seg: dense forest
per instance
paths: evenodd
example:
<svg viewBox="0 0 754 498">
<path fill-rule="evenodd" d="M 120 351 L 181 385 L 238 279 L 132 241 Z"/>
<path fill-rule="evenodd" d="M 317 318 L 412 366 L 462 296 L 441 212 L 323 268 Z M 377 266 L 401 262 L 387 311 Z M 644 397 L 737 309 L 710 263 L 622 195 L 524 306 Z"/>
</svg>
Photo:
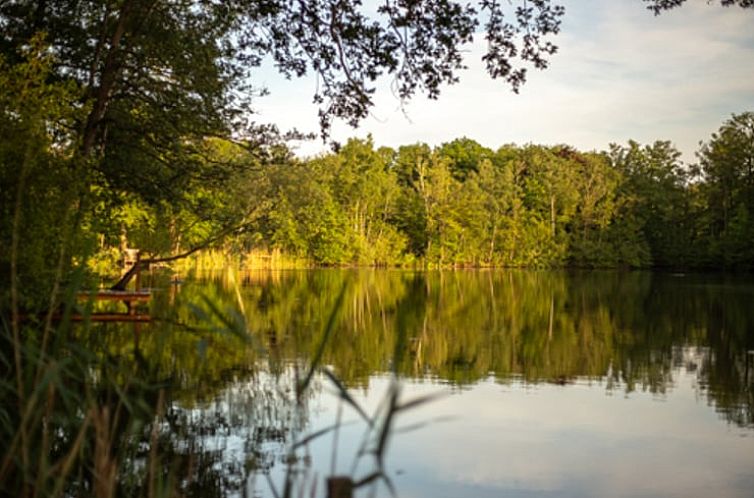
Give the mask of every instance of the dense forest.
<svg viewBox="0 0 754 498">
<path fill-rule="evenodd" d="M 405 99 L 419 92 L 436 97 L 442 84 L 453 82 L 461 61 L 459 49 L 479 22 L 477 12 L 433 10 L 427 19 L 444 19 L 427 34 L 423 18 L 415 18 L 409 5 L 383 12 L 391 22 L 413 27 L 397 40 L 391 29 L 374 31 L 354 3 L 340 6 L 354 13 L 347 23 L 334 23 L 324 42 L 314 13 L 274 2 L 261 11 L 256 2 L 173 8 L 160 4 L 148 8 L 135 0 L 116 7 L 101 3 L 1 4 L 0 83 L 0 243 L 0 278 L 11 284 L 0 289 L 4 309 L 50 309 L 70 282 L 91 287 L 102 276 L 115 277 L 124 247 L 138 248 L 148 260 L 175 260 L 211 247 L 236 264 L 271 254 L 306 265 L 390 265 L 432 267 L 639 267 L 745 269 L 752 268 L 754 189 L 753 114 L 735 114 L 699 148 L 697 164 L 683 165 L 678 151 L 668 142 L 616 145 L 603 152 L 579 151 L 569 146 L 505 145 L 493 151 L 465 137 L 433 148 L 419 143 L 391 150 L 366 139 L 352 140 L 325 156 L 303 159 L 292 154 L 286 134 L 252 121 L 251 102 L 258 93 L 248 85 L 250 72 L 270 55 L 283 73 L 293 77 L 314 69 L 324 83 L 317 96 L 324 137 L 333 118 L 357 124 L 369 109 L 376 77 L 393 74 Z M 526 50 L 540 38 L 519 39 L 527 32 L 546 38 L 556 33 L 564 11 L 549 2 L 539 2 L 529 11 L 516 11 L 517 24 L 486 24 L 488 32 L 499 35 L 486 58 L 491 72 L 517 88 L 524 78 L 520 62 L 544 68 L 548 50 Z M 384 49 L 376 54 L 358 42 L 376 36 Z M 383 47 L 409 42 L 410 51 L 400 54 Z M 683 2 L 650 2 L 658 12 Z M 339 64 L 332 61 L 332 44 L 343 50 Z M 521 45 L 520 58 L 502 48 Z"/>
<path fill-rule="evenodd" d="M 278 253 L 314 265 L 416 265 L 430 267 L 653 267 L 683 269 L 751 269 L 754 263 L 754 113 L 734 115 L 698 150 L 698 164 L 684 165 L 679 151 L 667 140 L 644 145 L 631 141 L 602 152 L 582 152 L 568 146 L 505 145 L 494 151 L 464 137 L 434 148 L 421 143 L 397 148 L 376 147 L 371 138 L 350 140 L 335 152 L 303 161 L 280 149 L 277 160 L 261 166 L 239 145 L 217 140 L 206 143 L 210 159 L 237 171 L 219 190 L 197 184 L 194 201 L 207 213 L 207 220 L 165 204 L 152 205 L 127 199 L 112 212 L 114 229 L 101 241 L 105 251 L 123 242 L 152 254 L 178 254 L 224 230 L 220 220 L 244 219 L 232 228 L 234 233 L 217 245 L 231 262 L 258 264 L 260 253 Z"/>
<path fill-rule="evenodd" d="M 28 61 L 3 70 L 6 104 L 20 103 L 18 112 L 28 113 L 23 139 L 2 144 L 2 189 L 2 269 L 10 268 L 44 296 L 60 271 L 66 247 L 85 277 L 117 274 L 124 247 L 136 247 L 149 257 L 174 257 L 213 247 L 223 258 L 218 264 L 258 264 L 260 254 L 306 265 L 361 265 L 439 267 L 590 267 L 701 269 L 752 269 L 754 257 L 754 113 L 734 114 L 698 149 L 696 164 L 683 164 L 680 152 L 667 140 L 645 145 L 630 141 L 601 152 L 581 152 L 570 146 L 505 145 L 493 151 L 466 137 L 433 148 L 421 143 L 394 148 L 376 147 L 371 138 L 352 139 L 332 153 L 308 159 L 297 158 L 281 140 L 270 139 L 264 147 L 224 138 L 205 138 L 193 144 L 188 159 L 193 173 L 176 176 L 148 167 L 153 158 L 135 155 L 131 172 L 111 178 L 112 172 L 87 169 L 86 161 L 70 151 L 70 123 L 78 109 L 66 103 L 73 98 L 66 84 L 45 84 L 52 59 L 34 55 Z M 79 181 L 67 181 L 79 171 Z"/>
</svg>

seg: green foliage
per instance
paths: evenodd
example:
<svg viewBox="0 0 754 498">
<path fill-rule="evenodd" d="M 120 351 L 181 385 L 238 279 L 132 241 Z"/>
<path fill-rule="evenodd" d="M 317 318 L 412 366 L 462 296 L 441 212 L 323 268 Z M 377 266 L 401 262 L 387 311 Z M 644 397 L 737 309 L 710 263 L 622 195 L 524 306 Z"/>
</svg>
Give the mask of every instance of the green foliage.
<svg viewBox="0 0 754 498">
<path fill-rule="evenodd" d="M 427 267 L 504 266 L 547 267 L 753 267 L 754 189 L 751 113 L 734 116 L 701 148 L 699 166 L 692 170 L 681 164 L 679 152 L 669 143 L 614 145 L 608 153 L 583 152 L 564 146 L 506 146 L 494 152 L 465 137 L 433 149 L 423 144 L 376 150 L 371 138 L 350 140 L 336 152 L 307 160 L 296 160 L 271 134 L 241 142 L 231 140 L 222 101 L 236 80 L 217 64 L 222 48 L 208 49 L 198 69 L 187 66 L 177 45 L 169 45 L 162 64 L 144 55 L 156 50 L 152 36 L 142 33 L 127 42 L 145 52 L 131 62 L 148 69 L 135 86 L 149 89 L 149 94 L 129 93 L 110 104 L 88 132 L 99 101 L 94 88 L 75 78 L 59 78 L 56 46 L 69 34 L 55 31 L 51 49 L 38 40 L 2 66 L 2 129 L 11 139 L 1 145 L 3 190 L 0 195 L 3 217 L 0 233 L 2 271 L 25 283 L 20 308 L 40 307 L 49 287 L 70 275 L 70 268 L 86 262 L 93 272 L 115 276 L 116 248 L 138 247 L 146 257 L 170 256 L 220 244 L 235 262 L 249 253 L 280 252 L 321 265 L 422 265 Z M 227 20 L 206 20 L 186 31 L 181 26 L 196 14 L 156 9 L 155 18 L 166 22 L 170 37 L 192 33 L 198 37 L 188 52 L 201 49 Z M 121 11 L 117 14 L 93 10 L 88 14 L 111 21 L 136 14 Z M 175 88 L 164 81 L 163 71 L 176 72 Z M 101 135 L 100 120 L 113 120 L 107 137 Z M 197 115 L 205 104 L 218 114 Z M 83 54 L 64 54 L 79 65 Z M 107 62 L 92 71 L 107 75 Z"/>
<path fill-rule="evenodd" d="M 631 141 L 626 148 L 613 146 L 610 153 L 615 166 L 626 178 L 623 188 L 626 196 L 632 199 L 632 215 L 639 220 L 643 228 L 643 235 L 651 248 L 653 264 L 660 267 L 683 266 L 687 265 L 686 254 L 689 247 L 687 220 L 688 213 L 687 174 L 679 160 L 681 154 L 668 142 L 656 141 L 653 145 L 641 147 L 638 143 Z"/>
<path fill-rule="evenodd" d="M 441 145 L 438 152 L 443 156 L 449 159 L 451 164 L 450 168 L 453 173 L 454 177 L 460 180 L 465 180 L 471 172 L 478 172 L 479 165 L 486 159 L 491 158 L 493 154 L 491 150 L 482 146 L 475 141 L 465 137 Z"/>
<path fill-rule="evenodd" d="M 72 233 L 80 212 L 77 202 L 81 191 L 87 188 L 87 178 L 75 174 L 82 171 L 81 162 L 72 154 L 77 144 L 75 135 L 71 132 L 76 120 L 87 109 L 76 103 L 80 96 L 76 87 L 66 82 L 50 82 L 53 58 L 42 37 L 35 37 L 19 56 L 23 59 L 12 65 L 0 54 L 0 143 L 0 277 L 4 283 L 15 282 L 1 286 L 0 303 L 8 303 L 7 292 L 14 286 L 22 286 L 20 305 L 25 308 L 35 308 L 41 305 L 40 298 L 47 297 L 57 274 L 64 271 L 63 265 L 67 260 L 60 257 L 61 251 L 80 255 L 83 248 L 80 233 Z"/>
<path fill-rule="evenodd" d="M 316 98 L 325 135 L 333 117 L 357 123 L 371 107 L 375 80 L 392 74 L 401 99 L 423 92 L 434 98 L 463 65 L 461 50 L 484 20 L 488 43 L 487 70 L 518 88 L 526 75 L 520 61 L 542 69 L 555 48 L 546 38 L 558 31 L 564 9 L 545 0 L 527 6 L 481 1 L 478 9 L 448 1 L 387 2 L 370 15 L 359 1 L 290 2 L 280 1 L 196 2 L 64 0 L 0 2 L 0 279 L 10 284 L 0 286 L 0 492 L 16 496 L 185 495 L 195 468 L 211 469 L 199 484 L 218 492 L 220 479 L 211 460 L 195 460 L 179 416 L 163 418 L 165 384 L 188 405 L 196 401 L 196 389 L 259 361 L 243 334 L 208 334 L 220 331 L 241 332 L 251 322 L 266 334 L 271 363 L 313 352 L 356 384 L 392 357 L 396 373 L 433 371 L 459 383 L 495 372 L 521 371 L 528 380 L 552 375 L 604 374 L 607 365 L 622 365 L 621 379 L 661 389 L 667 384 L 671 328 L 659 309 L 661 334 L 626 339 L 593 294 L 580 301 L 584 315 L 595 314 L 594 327 L 554 313 L 566 310 L 564 282 L 535 279 L 522 283 L 527 293 L 553 293 L 520 306 L 517 287 L 492 282 L 504 291 L 487 301 L 461 282 L 425 281 L 410 275 L 388 282 L 372 276 L 370 285 L 339 294 L 350 310 L 345 319 L 332 324 L 332 352 L 314 346 L 309 332 L 333 307 L 335 277 L 301 278 L 290 287 L 251 289 L 255 305 L 239 311 L 206 298 L 161 319 L 180 324 L 140 338 L 139 330 L 71 329 L 69 321 L 53 326 L 52 314 L 73 309 L 70 297 L 87 278 L 85 269 L 110 274 L 120 247 L 136 245 L 149 256 L 174 255 L 223 242 L 235 253 L 258 248 L 287 251 L 325 265 L 422 263 L 427 266 L 698 265 L 752 268 L 754 218 L 751 113 L 732 117 L 701 151 L 701 182 L 691 186 L 670 144 L 616 150 L 608 167 L 604 158 L 556 147 L 507 147 L 494 153 L 465 138 L 433 150 L 423 145 L 376 151 L 371 141 L 351 140 L 340 152 L 303 162 L 293 160 L 276 130 L 249 123 L 250 73 L 268 55 L 287 77 L 316 71 L 322 84 Z M 708 333 L 725 354 L 730 344 L 749 351 L 747 315 Z M 491 339 L 474 334 L 486 326 L 512 331 L 516 341 L 493 350 L 481 346 Z M 381 425 L 377 455 L 381 459 L 398 401 L 396 389 Z M 708 365 L 708 382 L 738 375 L 715 363 Z M 653 349 L 641 341 L 658 341 L 664 354 L 657 363 L 639 363 Z M 662 302 L 693 316 L 705 307 L 694 303 Z M 720 401 L 724 407 L 739 406 L 747 385 Z M 212 297 L 245 302 L 238 288 Z M 187 478 L 172 480 L 176 464 L 191 469 Z M 417 346 L 413 354 L 388 355 L 407 344 Z M 389 322 L 398 323 L 398 335 L 385 332 Z M 683 2 L 652 2 L 659 10 Z M 118 462 L 128 467 L 118 483 Z M 623 302 L 623 293 L 615 291 L 609 298 Z M 286 416 L 275 413 L 271 418 L 282 425 Z M 155 304 L 173 313 L 172 302 Z M 34 317 L 47 310 L 44 324 Z M 408 318 L 406 310 L 424 311 Z"/>
<path fill-rule="evenodd" d="M 581 152 L 566 146 L 505 146 L 494 153 L 465 138 L 433 149 L 423 144 L 376 150 L 371 139 L 351 139 L 338 151 L 305 161 L 288 159 L 239 174 L 232 192 L 218 192 L 219 205 L 254 204 L 245 232 L 227 244 L 232 260 L 250 251 L 278 251 L 322 265 L 422 265 L 428 267 L 588 267 L 592 268 L 641 267 L 684 268 L 718 266 L 751 267 L 752 224 L 750 158 L 746 146 L 745 118 L 737 117 L 699 153 L 703 160 L 697 174 L 679 161 L 680 154 L 670 143 L 660 141 L 644 146 L 632 141 L 625 146 L 613 145 L 607 153 Z M 238 150 L 237 162 L 253 161 L 246 151 Z M 204 190 L 208 199 L 213 199 L 213 190 Z"/>
<path fill-rule="evenodd" d="M 708 255 L 705 259 L 708 265 L 754 269 L 754 194 L 754 113 L 748 112 L 733 116 L 723 124 L 717 133 L 713 134 L 709 142 L 703 144 L 699 153 L 702 184 L 696 193 L 702 198 L 696 203 L 704 216 L 697 226 L 697 232 Z"/>
</svg>

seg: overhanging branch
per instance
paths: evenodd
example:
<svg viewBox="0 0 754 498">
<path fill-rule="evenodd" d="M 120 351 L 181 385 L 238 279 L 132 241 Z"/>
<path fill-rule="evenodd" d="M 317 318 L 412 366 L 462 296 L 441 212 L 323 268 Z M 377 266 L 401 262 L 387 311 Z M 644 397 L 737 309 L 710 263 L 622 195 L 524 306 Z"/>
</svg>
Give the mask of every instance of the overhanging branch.
<svg viewBox="0 0 754 498">
<path fill-rule="evenodd" d="M 217 234 L 207 239 L 201 243 L 181 253 L 169 256 L 139 260 L 124 274 L 119 281 L 110 288 L 110 290 L 125 290 L 127 285 L 136 274 L 140 270 L 148 267 L 153 264 L 170 262 L 183 259 L 201 250 L 205 249 L 234 232 L 240 230 L 246 223 L 242 223 L 225 228 Z"/>
</svg>

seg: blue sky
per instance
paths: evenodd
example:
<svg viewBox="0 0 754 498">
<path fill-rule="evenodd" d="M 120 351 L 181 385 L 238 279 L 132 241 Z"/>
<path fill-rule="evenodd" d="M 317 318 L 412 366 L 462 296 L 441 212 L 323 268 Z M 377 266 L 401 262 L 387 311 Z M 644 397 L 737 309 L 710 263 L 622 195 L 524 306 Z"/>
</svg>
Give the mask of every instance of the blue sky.
<svg viewBox="0 0 754 498">
<path fill-rule="evenodd" d="M 658 139 L 670 140 L 683 152 L 685 161 L 693 163 L 699 140 L 706 140 L 732 113 L 754 111 L 754 10 L 727 8 L 701 0 L 689 0 L 685 6 L 656 17 L 638 0 L 565 0 L 566 14 L 560 35 L 554 39 L 560 50 L 546 71 L 530 70 L 528 82 L 517 96 L 503 82 L 489 79 L 480 61 L 485 45 L 482 36 L 468 48 L 466 63 L 470 68 L 460 74 L 461 83 L 445 88 L 439 99 L 433 102 L 420 94 L 403 107 L 391 92 L 389 78 L 380 83 L 371 116 L 354 129 L 341 122 L 334 125 L 331 138 L 344 142 L 348 137 L 372 135 L 377 145 L 395 146 L 418 142 L 438 145 L 464 135 L 492 148 L 508 143 L 570 144 L 582 150 L 603 149 L 610 143 L 624 143 L 630 138 L 646 144 Z M 276 74 L 270 65 L 257 72 L 255 84 L 267 87 L 271 94 L 257 100 L 258 121 L 275 123 L 283 129 L 295 127 L 303 131 L 318 131 L 316 107 L 310 101 L 317 85 L 314 76 L 288 81 Z M 327 149 L 320 140 L 297 145 L 299 155 L 312 155 Z"/>
</svg>

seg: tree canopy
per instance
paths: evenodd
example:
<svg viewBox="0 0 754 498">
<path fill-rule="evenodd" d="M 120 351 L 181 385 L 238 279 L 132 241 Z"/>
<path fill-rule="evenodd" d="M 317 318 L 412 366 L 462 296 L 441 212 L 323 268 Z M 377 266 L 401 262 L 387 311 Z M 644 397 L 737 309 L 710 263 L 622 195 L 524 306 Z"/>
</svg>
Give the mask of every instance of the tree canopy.
<svg viewBox="0 0 754 498">
<path fill-rule="evenodd" d="M 76 81 L 82 101 L 92 104 L 78 128 L 81 151 L 88 157 L 95 149 L 104 157 L 101 170 L 115 185 L 127 184 L 135 165 L 146 167 L 154 181 L 162 188 L 178 175 L 170 173 L 179 164 L 184 177 L 200 173 L 188 158 L 176 155 L 194 138 L 250 130 L 253 71 L 269 56 L 279 71 L 291 78 L 314 72 L 319 83 L 314 99 L 319 105 L 322 130 L 326 133 L 333 118 L 343 119 L 355 125 L 368 114 L 378 77 L 391 76 L 397 96 L 406 100 L 420 91 L 435 99 L 443 86 L 458 81 L 458 70 L 464 67 L 463 47 L 480 34 L 488 44 L 483 60 L 491 77 L 504 79 L 516 91 L 526 78 L 527 67 L 545 68 L 558 47 L 553 42 L 566 10 L 559 2 L 550 0 L 520 0 L 512 3 L 483 0 L 472 4 L 444 0 L 389 0 L 375 4 L 364 4 L 359 0 L 325 0 L 305 2 L 270 0 L 213 1 L 67 0 L 56 2 L 38 1 L 0 2 L 0 52 L 11 62 L 19 60 L 19 51 L 36 33 L 44 32 L 56 61 L 53 77 Z M 656 13 L 679 6 L 684 0 L 643 0 Z M 752 0 L 721 0 L 720 4 L 752 8 Z"/>
<path fill-rule="evenodd" d="M 226 247 L 228 256 L 239 259 L 252 252 L 277 251 L 317 264 L 368 265 L 421 265 L 435 267 L 643 267 L 720 269 L 731 268 L 754 269 L 752 181 L 751 112 L 732 116 L 699 150 L 700 163 L 691 167 L 680 162 L 680 152 L 668 141 L 659 140 L 645 146 L 632 140 L 603 152 L 583 152 L 568 146 L 506 145 L 493 151 L 466 137 L 432 148 L 425 144 L 406 145 L 397 149 L 375 148 L 371 139 L 351 139 L 338 151 L 310 160 L 271 166 L 252 173 L 238 191 L 241 198 L 252 197 L 260 207 L 258 217 L 249 223 L 247 233 Z"/>
<path fill-rule="evenodd" d="M 109 191 L 133 192 L 148 200 L 185 200 L 181 194 L 192 180 L 209 181 L 227 179 L 226 165 L 201 160 L 203 138 L 215 136 L 240 138 L 251 143 L 263 157 L 273 135 L 253 122 L 252 99 L 265 89 L 254 88 L 254 70 L 268 57 L 279 71 L 290 78 L 314 72 L 319 80 L 314 100 L 319 106 L 321 129 L 325 137 L 333 119 L 343 119 L 355 126 L 368 113 L 379 77 L 390 77 L 398 98 L 407 99 L 421 92 L 435 99 L 443 86 L 458 81 L 458 71 L 464 67 L 463 48 L 477 36 L 483 36 L 488 46 L 483 59 L 490 76 L 504 80 L 516 91 L 525 80 L 528 67 L 545 68 L 557 48 L 553 41 L 566 10 L 555 0 L 520 0 L 512 3 L 483 0 L 472 4 L 443 0 L 389 0 L 375 4 L 364 4 L 359 0 L 324 0 L 305 2 L 280 0 L 200 1 L 89 0 L 27 1 L 0 2 L 0 53 L 10 67 L 22 62 L 31 38 L 42 32 L 53 62 L 48 81 L 66 81 L 76 88 L 79 112 L 71 128 L 78 152 L 89 161 L 99 183 Z M 655 13 L 679 6 L 684 1 L 644 0 Z M 750 0 L 721 0 L 721 5 L 753 6 Z"/>
</svg>

